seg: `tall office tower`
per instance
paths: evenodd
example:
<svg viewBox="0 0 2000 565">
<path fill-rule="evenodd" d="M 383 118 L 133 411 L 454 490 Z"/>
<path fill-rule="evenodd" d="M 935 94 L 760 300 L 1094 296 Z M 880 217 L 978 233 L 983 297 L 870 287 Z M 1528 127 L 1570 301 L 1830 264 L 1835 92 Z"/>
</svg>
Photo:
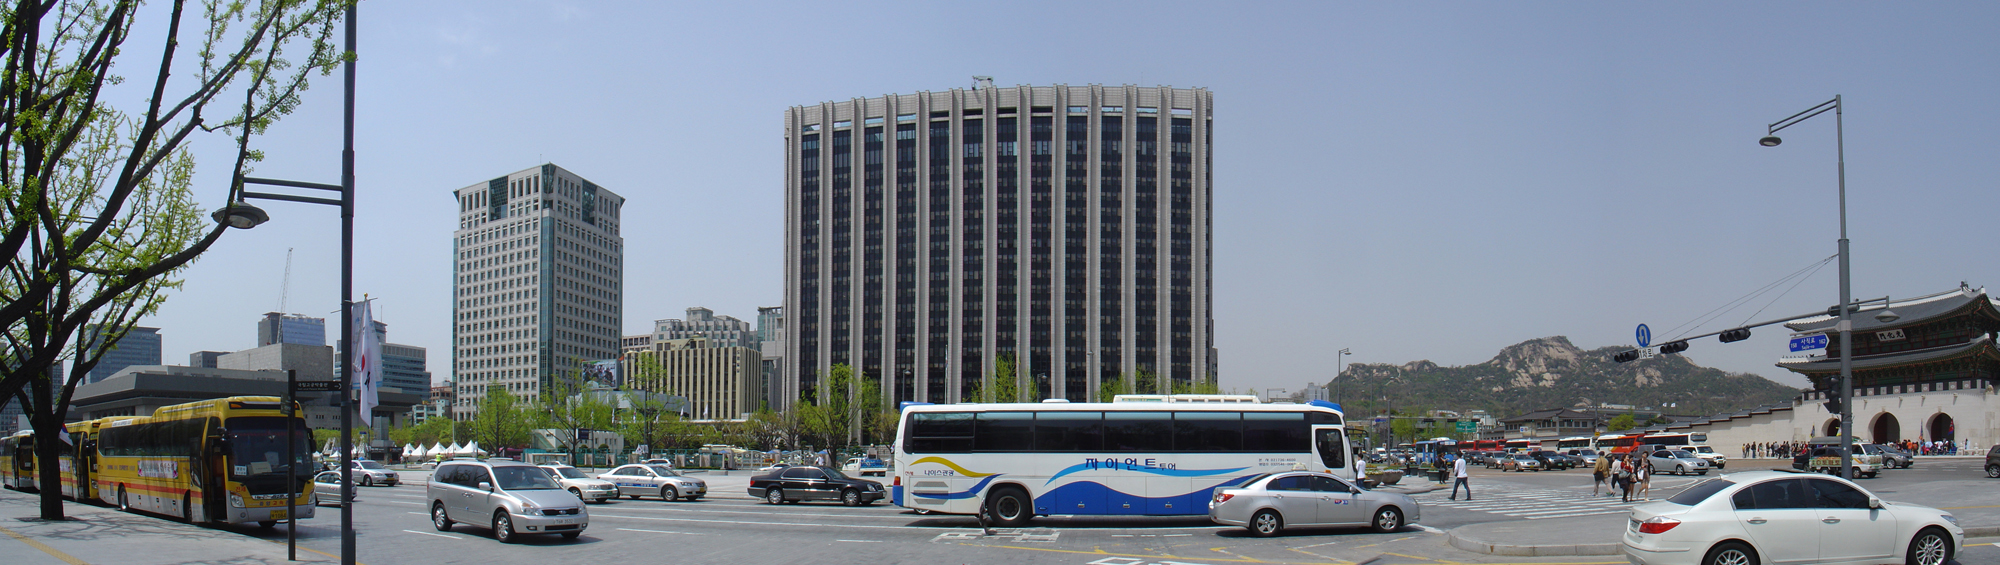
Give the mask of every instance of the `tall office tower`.
<svg viewBox="0 0 2000 565">
<path fill-rule="evenodd" d="M 293 314 L 286 314 L 275 312 L 268 312 L 258 321 L 258 347 L 280 343 L 290 343 L 303 345 L 320 346 L 327 345 L 326 334 L 326 319 Z"/>
<path fill-rule="evenodd" d="M 133 327 L 109 350 L 104 352 L 98 363 L 86 374 L 84 382 L 93 383 L 100 381 L 127 367 L 138 365 L 162 365 L 162 346 L 158 328 L 146 327 Z M 96 331 L 89 331 L 89 335 L 96 336 Z M 97 343 L 93 338 L 91 344 Z"/>
<path fill-rule="evenodd" d="M 1153 382 L 1152 393 L 1213 379 L 1211 272 L 1211 93 L 1204 89 L 1092 86 L 990 88 L 887 96 L 792 107 L 785 115 L 786 255 L 785 313 L 789 321 L 782 390 L 772 395 L 787 405 L 813 389 L 834 365 L 845 364 L 867 378 L 881 378 L 885 396 L 894 401 L 956 402 L 1007 361 L 1019 386 L 1040 398 L 1094 399 L 1104 379 Z"/>
<path fill-rule="evenodd" d="M 501 387 L 523 398 L 536 396 L 562 381 L 579 375 L 582 363 L 619 358 L 622 318 L 623 243 L 619 228 L 623 198 L 551 163 L 456 190 L 460 223 L 455 235 L 455 313 L 452 380 L 457 388 L 453 418 L 470 418 L 488 387 Z"/>
<path fill-rule="evenodd" d="M 189 359 L 188 366 L 192 367 L 209 368 L 219 368 L 218 362 L 218 358 L 231 352 L 211 351 L 198 351 L 190 354 Z"/>
<path fill-rule="evenodd" d="M 756 329 L 760 346 L 762 378 L 758 395 L 762 407 L 774 408 L 783 405 L 774 396 L 774 391 L 782 390 L 783 361 L 785 345 L 783 306 L 775 307 L 759 307 Z"/>
<path fill-rule="evenodd" d="M 743 347 L 759 350 L 760 344 L 752 324 L 727 315 L 717 316 L 710 309 L 702 307 L 689 307 L 686 320 L 672 319 L 656 320 L 652 342 L 657 342 L 698 337 L 705 337 L 712 347 Z"/>
</svg>

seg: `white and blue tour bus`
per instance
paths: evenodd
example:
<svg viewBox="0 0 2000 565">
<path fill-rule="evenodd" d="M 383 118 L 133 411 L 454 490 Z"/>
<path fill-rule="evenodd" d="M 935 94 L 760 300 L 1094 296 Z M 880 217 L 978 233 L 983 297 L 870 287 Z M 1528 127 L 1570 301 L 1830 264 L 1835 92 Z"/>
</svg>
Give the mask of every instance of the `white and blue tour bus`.
<svg viewBox="0 0 2000 565">
<path fill-rule="evenodd" d="M 1343 416 L 1336 404 L 1318 400 L 1302 404 L 1265 404 L 1230 402 L 1147 402 L 1073 403 L 1057 400 L 1034 403 L 934 405 L 912 403 L 904 407 L 895 444 L 891 497 L 896 505 L 922 511 L 952 514 L 978 514 L 983 504 L 987 515 L 1001 526 L 1016 527 L 1039 515 L 1205 515 L 1213 489 L 1237 485 L 1260 474 L 1302 469 L 1326 472 L 1354 481 L 1358 464 L 1346 437 Z"/>
</svg>

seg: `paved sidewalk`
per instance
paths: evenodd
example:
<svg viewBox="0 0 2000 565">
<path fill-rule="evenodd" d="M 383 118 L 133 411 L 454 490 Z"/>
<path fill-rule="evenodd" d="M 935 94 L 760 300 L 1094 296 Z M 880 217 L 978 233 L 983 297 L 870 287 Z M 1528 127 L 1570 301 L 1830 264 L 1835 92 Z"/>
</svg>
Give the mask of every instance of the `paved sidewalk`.
<svg viewBox="0 0 2000 565">
<path fill-rule="evenodd" d="M 69 520 L 54 522 L 39 520 L 39 494 L 0 489 L 0 561 L 8 565 L 155 564 L 228 563 L 233 565 L 303 563 L 339 563 L 339 558 L 299 548 L 297 562 L 287 561 L 286 546 L 230 531 L 205 528 L 170 519 L 126 513 L 112 509 L 65 501 L 65 512 Z"/>
</svg>

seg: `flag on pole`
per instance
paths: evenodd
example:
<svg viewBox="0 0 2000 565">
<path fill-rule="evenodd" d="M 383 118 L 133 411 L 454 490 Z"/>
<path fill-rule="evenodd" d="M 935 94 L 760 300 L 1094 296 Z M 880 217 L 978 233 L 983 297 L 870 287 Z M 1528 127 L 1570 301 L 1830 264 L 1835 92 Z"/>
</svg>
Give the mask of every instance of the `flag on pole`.
<svg viewBox="0 0 2000 565">
<path fill-rule="evenodd" d="M 374 329 L 370 301 L 364 300 L 353 309 L 355 335 L 350 337 L 349 344 L 359 344 L 352 353 L 354 384 L 359 391 L 358 410 L 357 415 L 362 418 L 365 426 L 372 426 L 372 408 L 378 404 L 378 391 L 381 379 L 380 374 L 381 344 Z"/>
</svg>

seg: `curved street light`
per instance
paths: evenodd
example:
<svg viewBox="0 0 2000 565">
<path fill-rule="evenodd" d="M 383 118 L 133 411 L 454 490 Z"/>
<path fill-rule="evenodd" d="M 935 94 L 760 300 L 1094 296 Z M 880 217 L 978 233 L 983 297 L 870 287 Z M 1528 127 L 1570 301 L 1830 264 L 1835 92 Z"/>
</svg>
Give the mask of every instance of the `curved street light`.
<svg viewBox="0 0 2000 565">
<path fill-rule="evenodd" d="M 1758 141 L 1764 147 L 1774 147 L 1782 144 L 1782 139 L 1774 135 L 1779 131 L 1830 110 L 1836 114 L 1836 140 L 1839 208 L 1839 238 L 1838 242 L 1839 264 L 1839 321 L 1837 327 L 1840 334 L 1840 432 L 1842 449 L 1842 477 L 1852 479 L 1854 474 L 1851 461 L 1852 441 L 1852 319 L 1849 240 L 1847 234 L 1844 163 L 1844 125 L 1842 121 L 1842 97 L 1838 94 L 1832 99 L 1767 126 L 1767 134 Z M 1885 310 L 1878 318 L 1895 315 Z"/>
</svg>

